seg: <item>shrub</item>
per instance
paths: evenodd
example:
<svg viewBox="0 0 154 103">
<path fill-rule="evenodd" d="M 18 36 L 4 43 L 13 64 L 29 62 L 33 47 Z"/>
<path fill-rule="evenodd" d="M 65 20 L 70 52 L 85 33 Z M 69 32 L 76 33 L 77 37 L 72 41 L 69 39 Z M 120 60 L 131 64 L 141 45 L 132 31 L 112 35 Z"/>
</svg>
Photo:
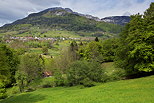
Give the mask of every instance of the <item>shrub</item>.
<svg viewBox="0 0 154 103">
<path fill-rule="evenodd" d="M 62 77 L 62 73 L 59 71 L 57 71 L 54 73 L 55 81 L 56 86 L 64 86 L 64 78 Z"/>
<path fill-rule="evenodd" d="M 37 89 L 33 87 L 29 87 L 24 91 L 27 92 L 31 92 L 36 90 Z"/>
<path fill-rule="evenodd" d="M 52 81 L 44 81 L 41 85 L 41 87 L 45 88 L 54 87 L 55 85 L 56 84 Z"/>
<path fill-rule="evenodd" d="M 120 80 L 125 79 L 126 75 L 126 73 L 124 69 L 118 68 L 109 76 L 109 81 Z"/>
<path fill-rule="evenodd" d="M 40 83 L 40 87 L 44 88 L 55 87 L 55 78 L 53 77 L 50 77 L 42 79 L 42 82 Z"/>
<path fill-rule="evenodd" d="M 105 76 L 104 72 L 99 63 L 98 63 L 94 61 L 89 62 L 85 61 L 77 61 L 73 63 L 69 66 L 67 73 L 67 78 L 70 86 L 75 85 L 79 85 L 92 86 L 95 85 L 91 82 L 105 82 L 105 79 L 103 77 Z"/>
<path fill-rule="evenodd" d="M 11 88 L 11 94 L 15 94 L 20 93 L 19 88 L 20 87 L 14 86 Z"/>
<path fill-rule="evenodd" d="M 0 82 L 0 99 L 3 99 L 7 97 L 5 88 L 4 87 L 3 83 Z"/>
<path fill-rule="evenodd" d="M 48 53 L 48 48 L 45 46 L 43 46 L 42 49 L 42 53 L 45 55 L 49 54 Z"/>
<path fill-rule="evenodd" d="M 81 84 L 85 87 L 90 87 L 95 86 L 95 82 L 92 81 L 88 78 L 86 78 L 79 83 Z"/>
</svg>

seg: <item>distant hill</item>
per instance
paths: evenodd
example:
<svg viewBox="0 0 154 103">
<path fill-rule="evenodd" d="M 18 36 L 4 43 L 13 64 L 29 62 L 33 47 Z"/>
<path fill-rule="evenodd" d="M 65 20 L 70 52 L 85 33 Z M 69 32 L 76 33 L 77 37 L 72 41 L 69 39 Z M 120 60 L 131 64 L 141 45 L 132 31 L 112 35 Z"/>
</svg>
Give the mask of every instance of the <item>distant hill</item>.
<svg viewBox="0 0 154 103">
<path fill-rule="evenodd" d="M 103 21 L 96 17 L 94 17 L 90 15 L 81 14 L 76 12 L 73 12 L 71 9 L 67 8 L 55 7 L 57 8 L 50 8 L 40 12 L 31 14 L 27 16 L 28 17 L 16 21 L 10 24 L 7 24 L 0 28 L 0 34 L 3 35 L 17 35 L 15 36 L 30 35 L 36 36 L 45 35 L 52 36 L 52 32 L 48 32 L 51 31 L 69 31 L 74 32 L 74 35 L 83 36 L 98 36 L 109 37 L 114 35 L 120 32 L 122 28 L 122 26 L 114 24 L 107 23 Z M 61 35 L 57 35 L 57 36 L 61 36 L 62 34 Z"/>
<path fill-rule="evenodd" d="M 115 24 L 123 25 L 127 24 L 130 20 L 130 16 L 112 16 L 110 17 L 106 17 L 101 19 L 102 21 Z"/>
</svg>

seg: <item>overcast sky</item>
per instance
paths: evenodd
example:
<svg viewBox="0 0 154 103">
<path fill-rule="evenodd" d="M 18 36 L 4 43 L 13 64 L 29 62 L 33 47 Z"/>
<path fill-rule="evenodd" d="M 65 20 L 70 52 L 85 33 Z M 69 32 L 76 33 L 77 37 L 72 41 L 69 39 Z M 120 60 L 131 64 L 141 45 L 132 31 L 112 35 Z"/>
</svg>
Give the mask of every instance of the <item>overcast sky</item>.
<svg viewBox="0 0 154 103">
<path fill-rule="evenodd" d="M 101 18 L 109 16 L 118 16 L 131 14 L 142 13 L 148 8 L 151 2 L 154 2 L 154 0 L 0 0 L 0 26 L 2 26 L 4 24 L 12 22 L 18 19 L 20 19 L 26 17 L 28 14 L 41 11 L 48 8 L 56 7 L 60 7 L 69 8 L 76 12 L 82 13 L 84 14 L 88 14 Z"/>
</svg>

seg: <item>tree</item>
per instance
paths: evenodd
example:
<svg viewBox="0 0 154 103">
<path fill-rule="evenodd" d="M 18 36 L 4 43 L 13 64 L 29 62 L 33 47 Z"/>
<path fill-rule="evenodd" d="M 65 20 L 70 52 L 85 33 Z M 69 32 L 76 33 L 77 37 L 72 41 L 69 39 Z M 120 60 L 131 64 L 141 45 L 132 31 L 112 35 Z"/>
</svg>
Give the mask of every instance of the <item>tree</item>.
<svg viewBox="0 0 154 103">
<path fill-rule="evenodd" d="M 96 42 L 99 42 L 99 40 L 97 36 L 95 39 Z"/>
<path fill-rule="evenodd" d="M 16 51 L 17 55 L 21 55 L 25 53 L 27 50 L 28 52 L 28 45 L 27 47 L 25 43 L 18 40 L 16 40 L 10 43 L 9 44 L 10 48 L 12 48 Z"/>
<path fill-rule="evenodd" d="M 54 68 L 59 69 L 64 73 L 66 72 L 66 70 L 71 63 L 79 59 L 77 52 L 78 48 L 78 46 L 76 42 L 72 42 L 69 47 L 63 48 L 61 51 L 60 56 L 58 56 L 58 57 L 54 59 Z"/>
<path fill-rule="evenodd" d="M 96 59 L 97 61 L 102 62 L 102 44 L 101 46 L 100 42 L 93 41 L 89 43 L 88 44 L 81 47 L 80 47 L 78 52 L 82 60 L 83 57 L 84 60 L 88 60 L 88 61 L 92 59 Z"/>
<path fill-rule="evenodd" d="M 43 48 L 42 46 L 42 51 L 44 55 L 47 55 L 48 53 L 48 49 L 45 45 Z"/>
<path fill-rule="evenodd" d="M 18 86 L 22 87 L 20 89 L 21 93 L 22 92 L 25 86 L 29 86 L 27 85 L 32 82 L 34 80 L 38 79 L 42 77 L 43 69 L 43 61 L 41 57 L 42 56 L 40 56 L 37 54 L 25 54 L 21 59 L 21 63 L 20 63 L 18 72 L 16 73 L 16 77 L 18 84 Z"/>
<path fill-rule="evenodd" d="M 105 82 L 105 75 L 103 70 L 98 62 L 93 61 L 89 62 L 85 61 L 77 61 L 73 63 L 72 63 L 69 67 L 66 74 L 67 74 L 67 78 L 70 85 L 78 85 L 83 84 L 84 86 L 84 84 L 88 85 L 89 83 L 91 84 L 93 82 Z"/>
<path fill-rule="evenodd" d="M 20 71 L 17 71 L 15 76 L 16 78 L 16 83 L 18 84 L 20 92 L 23 92 L 25 88 L 28 84 L 27 80 L 28 82 L 27 78 L 28 79 L 24 72 Z"/>
<path fill-rule="evenodd" d="M 118 39 L 116 38 L 113 38 L 105 40 L 102 44 L 102 56 L 103 62 L 113 62 L 115 58 L 116 52 L 117 47 L 118 49 Z"/>
<path fill-rule="evenodd" d="M 119 46 L 117 50 L 117 64 L 121 67 L 127 70 L 127 72 L 131 74 L 134 73 L 146 72 L 150 72 L 154 71 L 154 28 L 153 30 L 154 24 L 154 12 L 153 7 L 154 9 L 154 4 L 153 2 L 150 6 L 150 8 L 145 12 L 143 16 L 139 14 L 135 15 L 132 16 L 131 19 L 130 23 L 127 24 L 123 32 L 121 33 L 119 42 Z"/>
<path fill-rule="evenodd" d="M 56 86 L 64 86 L 64 80 L 61 70 L 58 70 L 58 69 L 54 71 L 54 75 L 55 81 Z"/>
<path fill-rule="evenodd" d="M 15 83 L 15 73 L 17 69 L 18 63 L 19 65 L 19 61 L 17 57 L 17 56 L 12 49 L 8 48 L 6 45 L 0 44 L 0 77 L 2 78 L 2 82 L 3 82 L 5 86 L 11 86 L 12 83 Z"/>
</svg>

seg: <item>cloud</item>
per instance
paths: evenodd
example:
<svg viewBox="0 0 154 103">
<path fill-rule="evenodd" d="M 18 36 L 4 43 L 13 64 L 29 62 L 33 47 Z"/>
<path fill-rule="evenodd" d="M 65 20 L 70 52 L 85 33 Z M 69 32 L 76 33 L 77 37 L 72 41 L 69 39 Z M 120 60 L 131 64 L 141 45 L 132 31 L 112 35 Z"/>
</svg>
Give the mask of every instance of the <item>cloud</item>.
<svg viewBox="0 0 154 103">
<path fill-rule="evenodd" d="M 61 3 L 57 0 L 0 0 L 0 24 L 3 24 L 3 22 L 6 23 L 4 22 L 8 23 L 8 21 L 15 21 L 15 20 L 23 18 L 29 14 L 29 13 L 36 12 L 40 11 L 53 6 L 59 5 Z"/>
<path fill-rule="evenodd" d="M 80 0 L 62 0 L 61 5 L 61 6 L 68 7 L 76 11 L 83 13 L 85 13 L 100 17 L 101 18 L 108 16 L 113 16 L 120 15 L 118 16 L 125 14 L 123 13 L 129 12 L 131 14 L 142 13 L 147 9 L 152 1 L 154 1 L 154 0 L 83 0 L 79 2 L 76 2 Z"/>
<path fill-rule="evenodd" d="M 127 12 L 132 13 L 130 14 L 135 14 L 139 12 L 142 13 L 148 8 L 151 2 L 154 2 L 154 0 L 0 0 L 0 25 L 20 19 L 26 17 L 28 14 L 41 11 L 48 8 L 57 7 L 71 8 L 73 11 L 85 14 L 88 14 L 96 16 L 101 18 L 104 17 L 109 16 L 122 15 Z"/>
</svg>

